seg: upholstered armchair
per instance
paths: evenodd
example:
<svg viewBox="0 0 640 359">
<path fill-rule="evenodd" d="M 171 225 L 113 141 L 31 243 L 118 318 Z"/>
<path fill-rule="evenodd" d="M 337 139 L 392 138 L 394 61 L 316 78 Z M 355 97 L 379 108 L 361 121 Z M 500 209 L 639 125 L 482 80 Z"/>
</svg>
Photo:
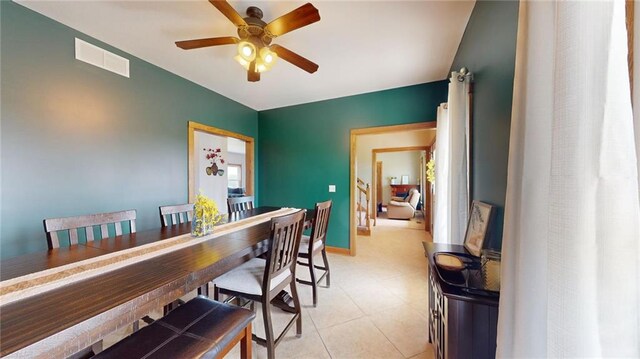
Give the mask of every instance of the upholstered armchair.
<svg viewBox="0 0 640 359">
<path fill-rule="evenodd" d="M 403 200 L 398 197 L 392 197 L 392 199 L 387 206 L 387 210 L 388 218 L 393 219 L 411 219 L 414 215 L 416 208 L 420 198 L 420 192 L 416 189 L 411 189 L 407 198 Z"/>
</svg>

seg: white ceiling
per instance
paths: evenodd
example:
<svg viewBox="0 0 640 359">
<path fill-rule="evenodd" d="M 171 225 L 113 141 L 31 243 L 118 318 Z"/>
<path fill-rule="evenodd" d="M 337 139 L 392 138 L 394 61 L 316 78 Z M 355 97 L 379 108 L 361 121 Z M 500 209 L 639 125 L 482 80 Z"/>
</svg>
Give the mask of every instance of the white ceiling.
<svg viewBox="0 0 640 359">
<path fill-rule="evenodd" d="M 235 26 L 206 0 L 176 1 L 36 1 L 16 0 L 20 4 L 140 58 L 257 110 L 262 110 L 441 80 L 446 78 L 474 5 L 474 1 L 341 1 L 311 0 L 320 13 L 321 21 L 279 37 L 274 42 L 282 45 L 319 64 L 319 70 L 314 74 L 309 74 L 280 59 L 271 71 L 262 74 L 260 83 L 249 83 L 243 68 L 233 60 L 236 50 L 235 46 L 222 46 L 184 51 L 174 46 L 175 41 L 199 38 L 237 35 Z M 302 5 L 303 1 L 229 1 L 243 17 L 248 6 L 258 6 L 264 11 L 264 20 L 268 22 Z"/>
</svg>

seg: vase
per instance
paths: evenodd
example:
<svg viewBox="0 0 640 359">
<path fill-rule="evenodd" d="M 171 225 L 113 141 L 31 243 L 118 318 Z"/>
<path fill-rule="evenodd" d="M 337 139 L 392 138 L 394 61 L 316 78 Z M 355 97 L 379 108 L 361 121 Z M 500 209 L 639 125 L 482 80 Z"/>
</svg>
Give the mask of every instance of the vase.
<svg viewBox="0 0 640 359">
<path fill-rule="evenodd" d="M 194 217 L 192 221 L 192 225 L 191 234 L 196 237 L 200 237 L 205 236 L 212 233 L 214 228 L 214 225 L 208 221 L 205 221 L 204 218 L 195 214 L 198 211 L 194 211 Z"/>
</svg>

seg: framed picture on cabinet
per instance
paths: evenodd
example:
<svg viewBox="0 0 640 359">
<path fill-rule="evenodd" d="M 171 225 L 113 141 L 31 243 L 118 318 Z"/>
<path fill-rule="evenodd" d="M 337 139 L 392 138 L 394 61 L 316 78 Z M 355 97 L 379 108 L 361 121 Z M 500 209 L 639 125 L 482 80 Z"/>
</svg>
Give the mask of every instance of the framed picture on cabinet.
<svg viewBox="0 0 640 359">
<path fill-rule="evenodd" d="M 469 213 L 469 219 L 465 235 L 464 246 L 469 252 L 471 254 L 480 258 L 481 253 L 488 230 L 491 223 L 494 211 L 494 206 L 489 205 L 489 204 L 473 200 Z"/>
</svg>

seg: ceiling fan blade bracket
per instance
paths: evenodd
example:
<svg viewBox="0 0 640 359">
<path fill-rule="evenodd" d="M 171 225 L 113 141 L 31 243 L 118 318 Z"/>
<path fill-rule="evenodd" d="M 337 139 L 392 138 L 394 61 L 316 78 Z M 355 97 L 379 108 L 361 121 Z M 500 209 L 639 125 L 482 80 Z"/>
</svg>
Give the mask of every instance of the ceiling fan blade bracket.
<svg viewBox="0 0 640 359">
<path fill-rule="evenodd" d="M 272 33 L 266 28 L 264 30 L 264 36 L 270 38 L 270 39 L 274 39 L 278 37 L 278 36 Z"/>
</svg>

